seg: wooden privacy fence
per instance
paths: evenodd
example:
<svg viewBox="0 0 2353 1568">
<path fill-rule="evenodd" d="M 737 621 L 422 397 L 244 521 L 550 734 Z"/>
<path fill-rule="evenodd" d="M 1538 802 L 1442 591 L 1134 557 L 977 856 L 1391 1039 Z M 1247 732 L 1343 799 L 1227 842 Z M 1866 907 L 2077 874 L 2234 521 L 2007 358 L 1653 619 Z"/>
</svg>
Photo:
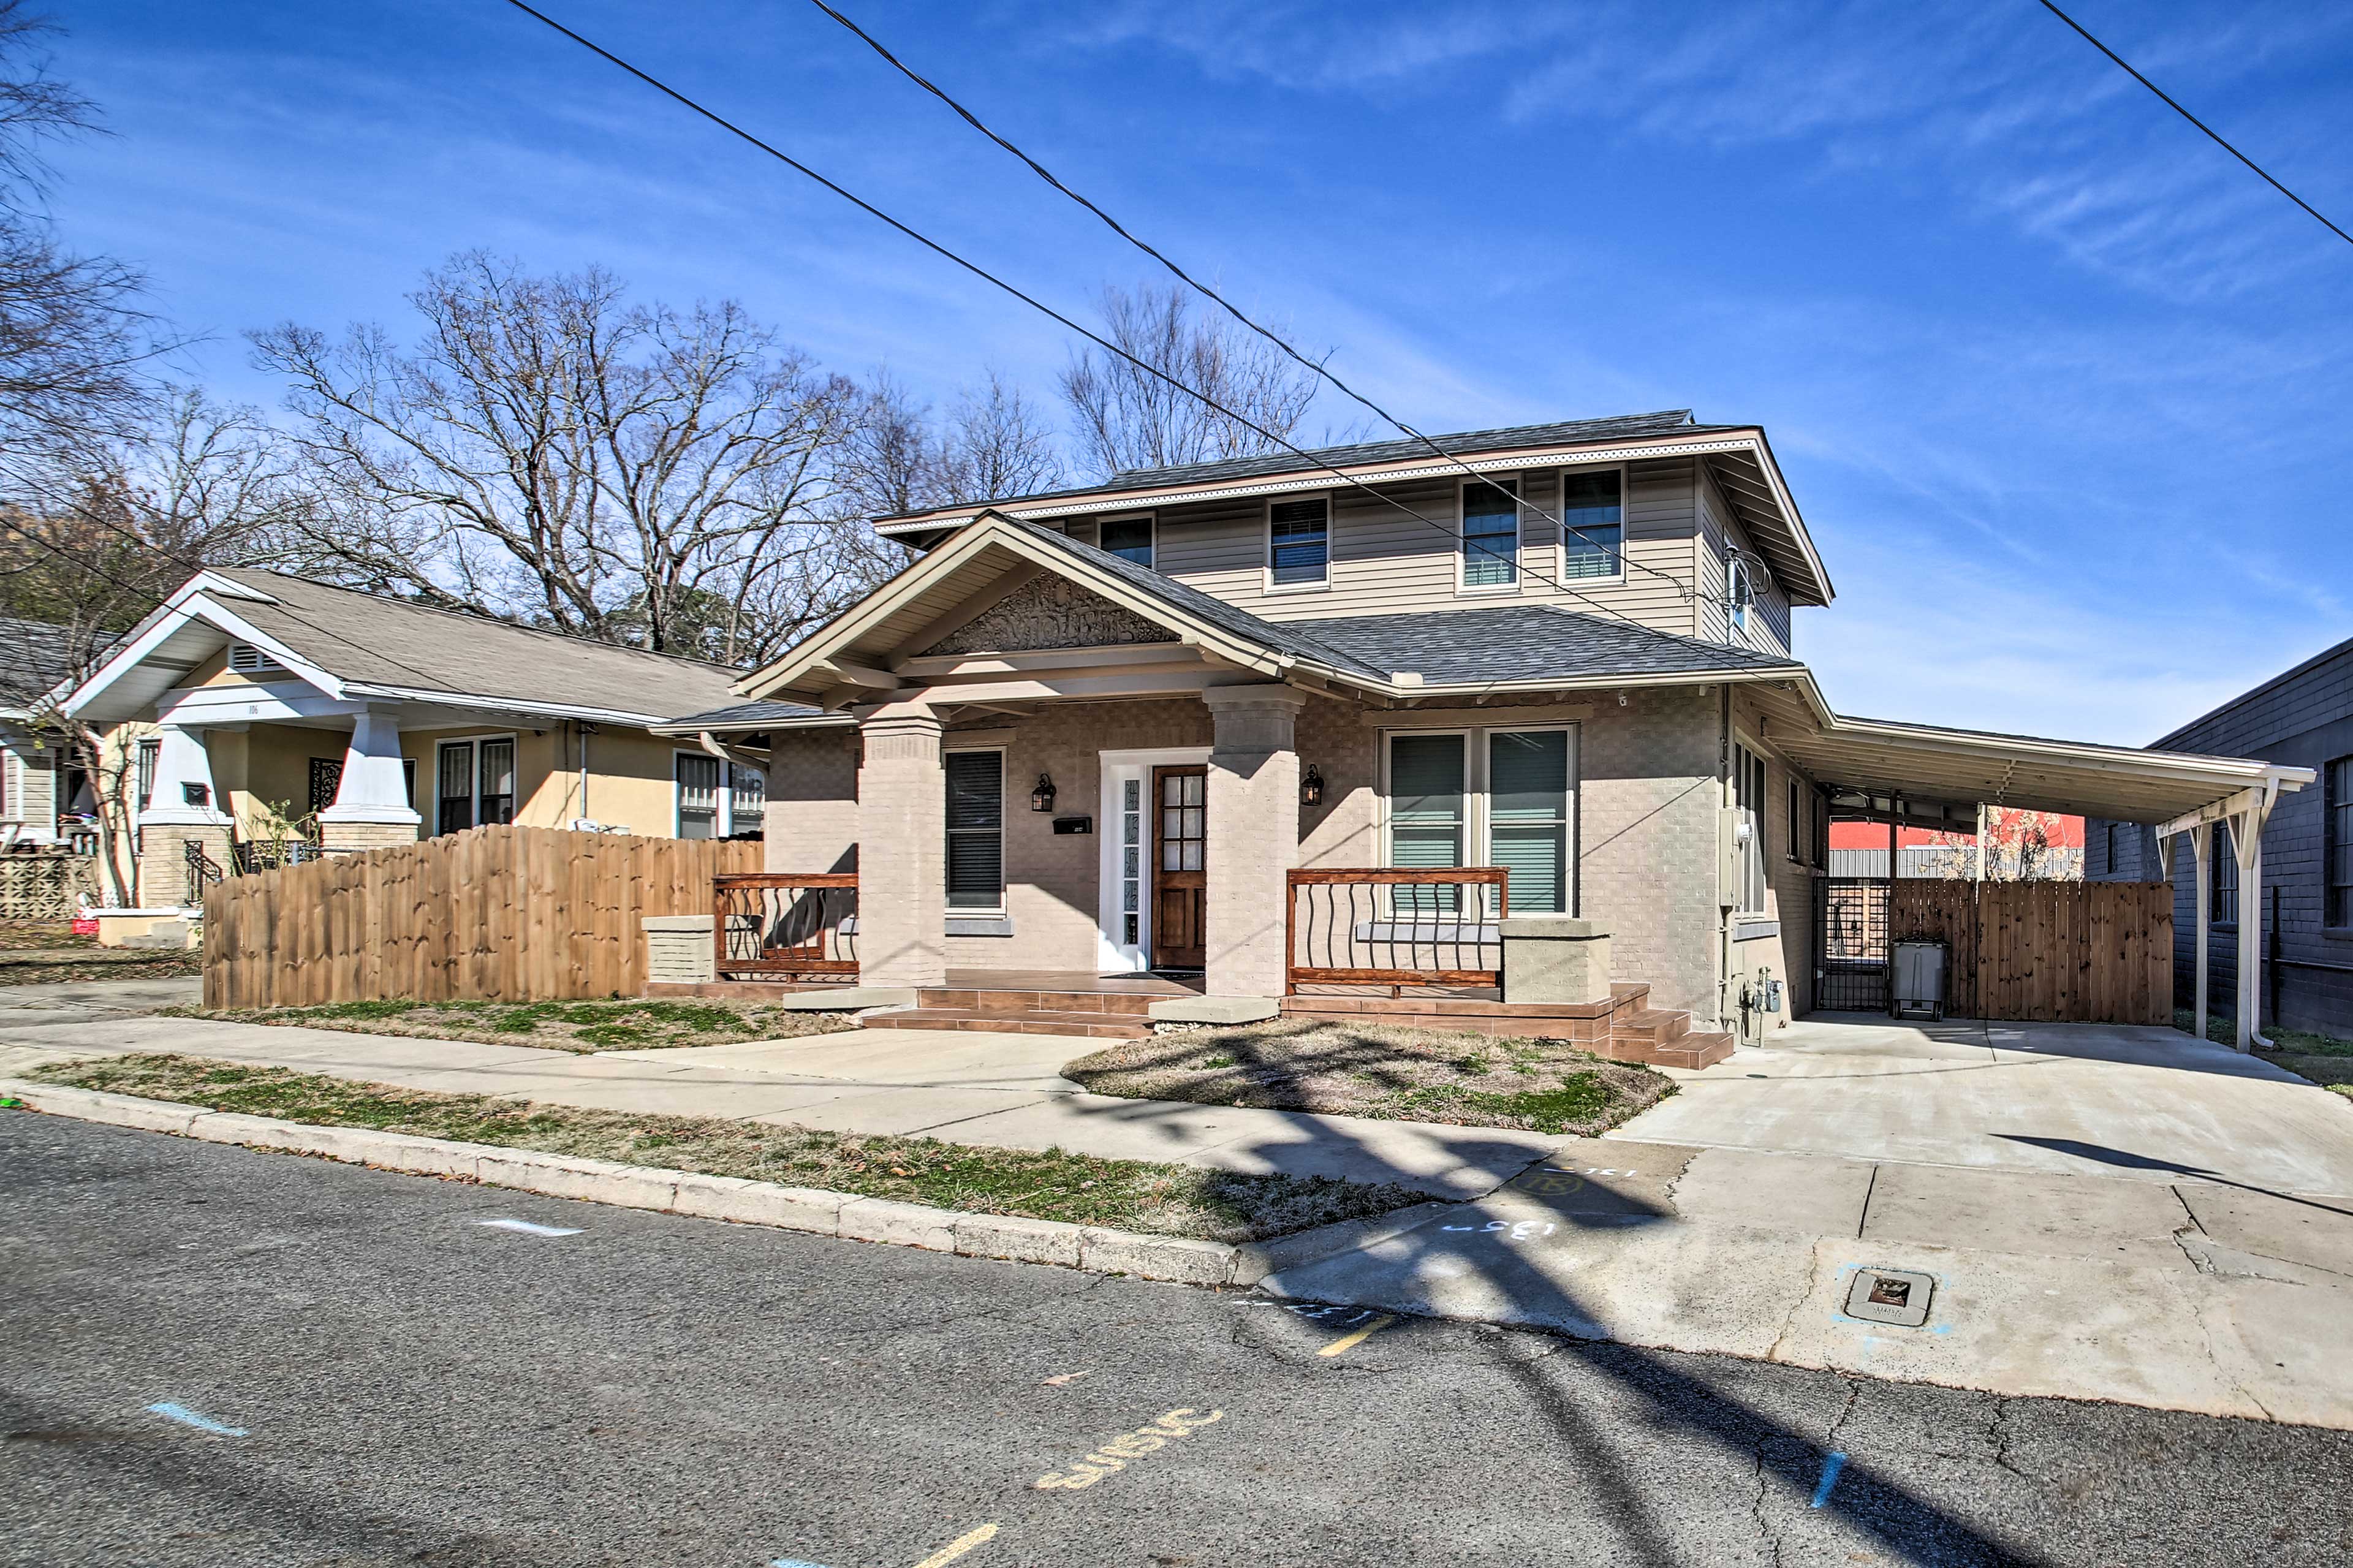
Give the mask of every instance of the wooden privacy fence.
<svg viewBox="0 0 2353 1568">
<path fill-rule="evenodd" d="M 664 839 L 512 826 L 487 826 L 427 840 L 222 879 L 205 892 L 204 998 L 206 1008 L 289 1006 L 364 1000 L 561 1000 L 641 994 L 647 974 L 641 916 L 710 914 L 715 876 L 756 870 L 764 849 L 757 842 Z"/>
<path fill-rule="evenodd" d="M 1973 882 L 1897 879 L 1892 885 L 1889 941 L 1943 939 L 1948 945 L 1947 1013 L 2004 1020 L 2170 1025 L 2173 1016 L 2173 891 L 2169 882 Z"/>
</svg>

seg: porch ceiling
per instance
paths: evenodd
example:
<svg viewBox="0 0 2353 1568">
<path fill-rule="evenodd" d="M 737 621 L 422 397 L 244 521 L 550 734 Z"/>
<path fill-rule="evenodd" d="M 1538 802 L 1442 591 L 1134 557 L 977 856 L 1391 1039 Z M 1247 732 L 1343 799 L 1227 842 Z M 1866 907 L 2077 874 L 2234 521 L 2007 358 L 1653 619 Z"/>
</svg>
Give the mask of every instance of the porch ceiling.
<svg viewBox="0 0 2353 1568">
<path fill-rule="evenodd" d="M 1828 714 L 1811 708 L 1799 689 L 1754 688 L 1770 720 L 1765 740 L 1826 785 L 1972 813 L 1978 803 L 2144 823 L 2159 823 L 2267 782 L 2284 791 L 2313 782 L 2313 771 L 2251 760 L 2147 751 Z"/>
</svg>

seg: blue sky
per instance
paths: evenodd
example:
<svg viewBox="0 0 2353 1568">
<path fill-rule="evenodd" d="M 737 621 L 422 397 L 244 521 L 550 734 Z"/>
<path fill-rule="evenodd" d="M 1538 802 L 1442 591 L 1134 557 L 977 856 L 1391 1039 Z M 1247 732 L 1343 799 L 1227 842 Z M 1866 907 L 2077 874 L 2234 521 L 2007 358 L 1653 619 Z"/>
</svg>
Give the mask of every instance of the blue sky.
<svg viewBox="0 0 2353 1568">
<path fill-rule="evenodd" d="M 842 6 L 1074 184 L 1422 427 L 1451 429 L 1680 406 L 1767 426 L 1840 591 L 1836 605 L 1799 616 L 1799 646 L 1841 710 L 2138 744 L 2353 631 L 2346 409 L 2353 359 L 2353 251 L 2245 172 L 2029 0 L 1738 5 L 902 4 L 847 0 Z M 1059 331 L 493 0 L 58 4 L 60 71 L 104 103 L 116 135 L 66 150 L 55 209 L 70 240 L 143 263 L 178 321 L 213 335 L 187 368 L 228 396 L 274 405 L 280 390 L 248 367 L 238 332 L 275 321 L 404 323 L 403 292 L 449 251 L 482 245 L 550 269 L 601 261 L 649 298 L 736 297 L 833 369 L 892 372 L 941 403 L 990 364 L 1046 395 L 1068 352 Z M 1105 281 L 1144 282 L 1149 265 L 904 82 L 804 0 L 544 0 L 542 7 L 1075 315 Z M 2340 224 L 2353 226 L 2353 8 L 2326 5 L 2079 0 L 2076 16 Z"/>
</svg>

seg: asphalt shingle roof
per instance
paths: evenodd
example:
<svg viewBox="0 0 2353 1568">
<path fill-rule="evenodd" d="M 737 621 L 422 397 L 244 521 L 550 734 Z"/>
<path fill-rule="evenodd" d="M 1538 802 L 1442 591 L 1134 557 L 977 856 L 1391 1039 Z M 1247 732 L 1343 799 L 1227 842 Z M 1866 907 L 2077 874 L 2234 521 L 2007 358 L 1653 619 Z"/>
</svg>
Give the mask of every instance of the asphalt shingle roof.
<svg viewBox="0 0 2353 1568">
<path fill-rule="evenodd" d="M 74 635 L 71 627 L 0 616 L 0 706 L 19 710 L 32 704 L 73 674 Z M 97 638 L 100 652 L 113 643 L 111 633 Z"/>
<path fill-rule="evenodd" d="M 667 721 L 658 728 L 668 730 L 743 730 L 776 722 L 823 716 L 826 710 L 810 705 L 786 701 L 758 700 L 739 703 Z"/>
<path fill-rule="evenodd" d="M 1430 445 L 1454 456 L 1525 447 L 1634 438 L 1697 428 L 1691 409 L 1677 410 L 1432 436 L 1426 441 L 1409 437 L 1306 450 L 1304 457 L 1282 453 L 1187 465 L 1123 471 L 1113 476 L 1107 489 L 1149 488 L 1260 477 L 1317 469 L 1328 464 L 1343 467 L 1408 460 L 1430 455 Z"/>
<path fill-rule="evenodd" d="M 716 664 L 633 649 L 312 583 L 301 578 L 255 569 L 216 569 L 215 574 L 271 596 L 278 604 L 224 597 L 225 608 L 342 680 L 643 716 L 700 711 L 724 704 L 740 672 Z"/>
<path fill-rule="evenodd" d="M 1248 641 L 1343 671 L 1388 679 L 1392 672 L 1416 671 L 1430 684 L 1556 679 L 1570 683 L 1635 677 L 1804 668 L 1795 660 L 1661 631 L 1637 624 L 1543 605 L 1454 608 L 1383 616 L 1270 622 L 1144 567 L 1036 524 L 1015 522 L 1028 534 L 1113 574 L 1145 594 Z"/>
</svg>

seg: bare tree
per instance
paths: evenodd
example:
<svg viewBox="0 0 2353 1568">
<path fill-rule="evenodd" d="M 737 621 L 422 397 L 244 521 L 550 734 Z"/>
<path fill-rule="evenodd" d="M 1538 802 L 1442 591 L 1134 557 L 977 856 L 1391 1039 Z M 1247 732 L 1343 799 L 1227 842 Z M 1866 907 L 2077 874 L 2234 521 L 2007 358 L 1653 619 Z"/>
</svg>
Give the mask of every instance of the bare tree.
<svg viewBox="0 0 2353 1568">
<path fill-rule="evenodd" d="M 1098 479 L 1124 470 L 1258 455 L 1278 449 L 1261 430 L 1287 438 L 1302 423 L 1318 389 L 1314 373 L 1226 317 L 1198 315 L 1193 295 L 1179 285 L 1162 289 L 1147 285 L 1132 293 L 1112 285 L 1100 297 L 1104 338 L 1160 376 L 1092 345 L 1074 355 L 1060 378 L 1060 387 L 1075 417 L 1078 451 L 1083 465 Z M 1163 375 L 1213 400 L 1229 413 L 1220 413 L 1164 380 Z"/>
<path fill-rule="evenodd" d="M 408 298 L 425 323 L 415 351 L 404 353 L 380 327 L 354 326 L 339 341 L 291 323 L 250 335 L 259 364 L 287 376 L 299 440 L 331 498 L 301 537 L 313 564 L 348 580 L 489 615 L 518 616 L 575 635 L 741 662 L 757 658 L 837 607 L 845 584 L 871 582 L 876 549 L 863 528 L 843 523 L 838 460 L 860 425 L 865 399 L 847 378 L 824 374 L 730 300 L 687 310 L 626 304 L 620 282 L 600 268 L 540 278 L 481 251 L 457 255 Z"/>
<path fill-rule="evenodd" d="M 990 367 L 980 387 L 965 389 L 949 420 L 940 445 L 938 487 L 943 500 L 972 502 L 1050 490 L 1063 484 L 1067 473 L 1055 435 L 1035 401 Z"/>
</svg>

